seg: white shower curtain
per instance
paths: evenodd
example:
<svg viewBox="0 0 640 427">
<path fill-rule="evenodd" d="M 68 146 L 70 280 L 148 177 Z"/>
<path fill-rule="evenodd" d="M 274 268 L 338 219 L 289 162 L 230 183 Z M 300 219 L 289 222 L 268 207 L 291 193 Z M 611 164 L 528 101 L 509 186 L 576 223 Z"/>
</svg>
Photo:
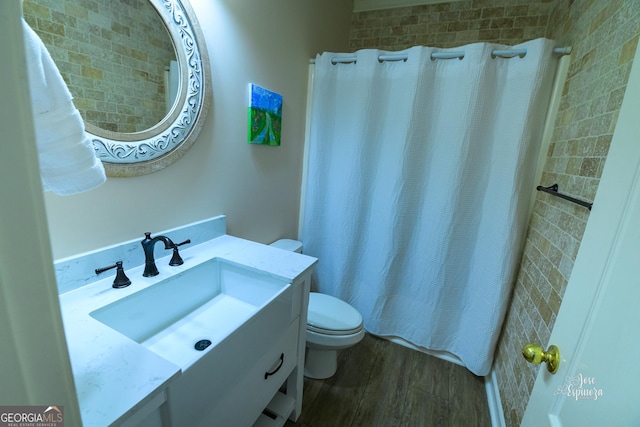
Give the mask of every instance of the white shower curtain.
<svg viewBox="0 0 640 427">
<path fill-rule="evenodd" d="M 362 313 L 366 330 L 377 335 L 400 337 L 418 346 L 454 354 L 476 375 L 488 375 L 510 295 L 526 223 L 541 135 L 557 60 L 552 56 L 553 41 L 540 39 L 513 47 L 527 50 L 525 57 L 493 58 L 491 52 L 506 46 L 478 43 L 450 50 L 418 47 L 406 50 L 407 61 L 379 62 L 380 50 L 358 50 L 356 63 L 332 64 L 333 52 L 316 57 L 306 195 L 302 237 L 305 253 L 319 258 L 313 289 L 346 300 Z M 432 52 L 464 51 L 464 59 L 431 59 Z"/>
</svg>

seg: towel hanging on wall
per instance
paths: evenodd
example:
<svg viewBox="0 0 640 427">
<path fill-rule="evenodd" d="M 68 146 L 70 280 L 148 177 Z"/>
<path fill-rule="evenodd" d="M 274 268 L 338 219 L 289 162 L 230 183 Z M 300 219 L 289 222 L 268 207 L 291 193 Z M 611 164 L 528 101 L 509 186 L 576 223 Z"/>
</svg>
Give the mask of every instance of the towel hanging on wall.
<svg viewBox="0 0 640 427">
<path fill-rule="evenodd" d="M 62 195 L 68 195 L 90 190 L 105 182 L 106 178 L 102 163 L 96 156 L 91 141 L 85 132 L 82 118 L 72 102 L 72 97 L 59 71 L 42 41 L 22 18 L 25 43 L 25 51 L 33 118 L 43 189 Z"/>
</svg>

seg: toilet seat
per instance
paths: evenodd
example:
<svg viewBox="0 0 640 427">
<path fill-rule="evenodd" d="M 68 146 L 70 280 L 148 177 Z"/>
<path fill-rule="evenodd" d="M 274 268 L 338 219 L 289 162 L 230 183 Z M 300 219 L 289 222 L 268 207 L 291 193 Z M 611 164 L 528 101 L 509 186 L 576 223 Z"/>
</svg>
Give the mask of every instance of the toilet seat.
<svg viewBox="0 0 640 427">
<path fill-rule="evenodd" d="M 363 329 L 363 324 L 362 317 L 358 311 L 346 302 L 329 295 L 311 292 L 309 298 L 307 326 L 307 330 L 317 333 L 327 335 L 350 335 L 355 334 Z"/>
<path fill-rule="evenodd" d="M 307 331 L 314 332 L 318 334 L 339 336 L 346 335 L 350 335 L 358 333 L 359 331 L 363 329 L 362 324 L 360 327 L 342 331 L 338 331 L 326 329 L 315 327 L 311 325 L 307 325 Z"/>
</svg>

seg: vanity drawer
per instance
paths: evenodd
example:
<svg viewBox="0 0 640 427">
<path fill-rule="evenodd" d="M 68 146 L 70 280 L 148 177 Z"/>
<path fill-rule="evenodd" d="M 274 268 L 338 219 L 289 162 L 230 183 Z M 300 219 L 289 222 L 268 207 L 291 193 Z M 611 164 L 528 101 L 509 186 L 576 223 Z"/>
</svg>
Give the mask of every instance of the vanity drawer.
<svg viewBox="0 0 640 427">
<path fill-rule="evenodd" d="M 272 396 L 289 373 L 282 375 L 288 368 L 289 372 L 297 361 L 297 344 L 298 332 L 297 321 L 291 324 L 292 288 L 289 284 L 277 297 L 225 339 L 207 352 L 195 363 L 185 370 L 175 383 L 170 385 L 167 392 L 167 402 L 172 426 L 244 425 L 235 423 L 230 424 L 218 422 L 218 418 L 231 419 L 235 416 L 247 416 L 257 410 L 254 420 L 270 400 L 270 396 L 259 410 L 253 407 L 257 395 L 263 395 L 255 389 L 255 384 L 242 385 L 249 374 L 260 371 L 264 382 L 264 374 L 277 367 L 282 353 L 283 355 L 282 367 L 273 375 L 268 375 L 266 383 L 276 384 Z"/>
<path fill-rule="evenodd" d="M 214 415 L 211 425 L 230 426 L 251 426 L 264 410 L 295 367 L 297 362 L 297 345 L 299 321 L 295 320 L 284 335 L 269 349 L 265 353 L 260 355 L 255 364 L 249 368 L 243 376 L 239 377 L 237 382 L 231 390 L 221 399 L 215 403 Z M 238 407 L 238 402 L 242 402 L 242 406 Z"/>
</svg>

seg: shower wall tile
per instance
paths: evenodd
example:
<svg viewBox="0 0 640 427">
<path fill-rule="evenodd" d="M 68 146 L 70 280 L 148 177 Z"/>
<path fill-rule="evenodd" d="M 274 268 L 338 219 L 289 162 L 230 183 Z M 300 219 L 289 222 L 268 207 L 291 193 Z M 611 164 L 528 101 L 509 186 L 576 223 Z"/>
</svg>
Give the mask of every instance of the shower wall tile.
<svg viewBox="0 0 640 427">
<path fill-rule="evenodd" d="M 492 0 L 486 1 L 469 0 L 453 2 L 353 13 L 350 45 L 351 49 L 374 48 L 393 51 L 400 50 L 416 45 L 422 45 L 442 47 L 453 47 L 480 41 L 487 41 L 511 45 L 544 36 L 552 3 L 542 0 L 526 2 L 507 0 Z"/>
<path fill-rule="evenodd" d="M 558 183 L 562 192 L 587 201 L 594 200 L 616 123 L 640 35 L 640 8 L 637 0 L 472 0 L 431 5 L 353 13 L 350 47 L 354 50 L 362 48 L 376 48 L 386 50 L 401 50 L 417 44 L 430 46 L 449 47 L 480 41 L 515 44 L 539 37 L 545 37 L 557 40 L 559 46 L 573 46 L 569 71 L 546 160 L 541 185 Z M 536 199 L 510 307 L 506 317 L 494 364 L 507 426 L 519 426 L 531 393 L 539 367 L 526 363 L 521 355 L 521 347 L 529 341 L 547 346 L 577 254 L 589 215 L 586 209 L 539 191 Z"/>
<path fill-rule="evenodd" d="M 636 0 L 612 0 L 607 2 L 588 0 L 556 0 L 550 13 L 546 37 L 557 40 L 560 45 L 572 45 L 573 49 L 567 82 L 565 86 L 542 178 L 542 186 L 558 183 L 561 191 L 579 199 L 593 201 L 611 141 L 640 33 L 640 9 Z M 527 404 L 539 367 L 525 363 L 520 353 L 522 346 L 528 342 L 538 343 L 546 347 L 573 267 L 589 215 L 589 210 L 541 192 L 537 196 L 527 235 L 522 262 L 514 290 L 513 302 L 507 315 L 494 364 L 498 380 L 507 426 L 519 426 Z"/>
</svg>

